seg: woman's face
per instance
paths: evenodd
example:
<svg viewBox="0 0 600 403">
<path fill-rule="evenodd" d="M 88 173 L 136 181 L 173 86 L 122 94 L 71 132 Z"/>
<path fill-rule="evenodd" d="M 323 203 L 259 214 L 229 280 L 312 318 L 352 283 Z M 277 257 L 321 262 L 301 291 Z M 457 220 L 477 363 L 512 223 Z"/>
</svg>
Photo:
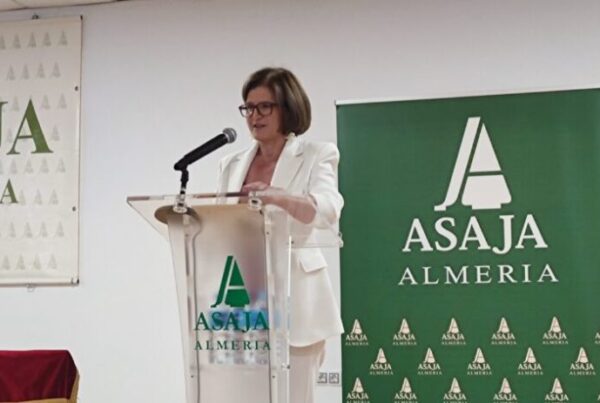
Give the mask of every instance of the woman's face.
<svg viewBox="0 0 600 403">
<path fill-rule="evenodd" d="M 281 112 L 280 108 L 276 103 L 275 97 L 269 88 L 264 86 L 259 86 L 250 91 L 245 101 L 246 106 L 254 107 L 253 112 L 246 117 L 246 121 L 249 129 L 253 137 L 260 142 L 269 142 L 274 140 L 278 140 L 283 138 L 280 128 L 281 122 Z"/>
</svg>

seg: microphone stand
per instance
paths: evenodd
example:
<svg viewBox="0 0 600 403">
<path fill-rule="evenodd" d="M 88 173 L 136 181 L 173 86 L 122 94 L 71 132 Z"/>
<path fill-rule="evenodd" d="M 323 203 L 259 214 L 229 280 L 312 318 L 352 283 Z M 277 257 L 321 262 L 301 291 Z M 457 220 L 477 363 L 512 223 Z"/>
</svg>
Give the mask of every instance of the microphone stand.
<svg viewBox="0 0 600 403">
<path fill-rule="evenodd" d="M 173 207 L 173 211 L 180 214 L 183 214 L 187 212 L 187 206 L 185 205 L 186 189 L 187 184 L 189 180 L 189 174 L 187 169 L 187 165 L 186 165 L 175 168 L 181 172 L 180 185 L 180 191 L 176 198 L 175 203 Z"/>
</svg>

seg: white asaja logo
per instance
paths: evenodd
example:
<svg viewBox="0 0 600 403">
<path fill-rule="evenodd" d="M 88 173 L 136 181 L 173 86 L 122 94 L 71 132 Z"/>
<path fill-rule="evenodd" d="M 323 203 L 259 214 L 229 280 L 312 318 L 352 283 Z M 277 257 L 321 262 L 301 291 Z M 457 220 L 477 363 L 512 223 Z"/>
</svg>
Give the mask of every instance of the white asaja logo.
<svg viewBox="0 0 600 403">
<path fill-rule="evenodd" d="M 382 348 L 380 348 L 377 356 L 375 360 L 370 367 L 370 375 L 393 375 L 393 373 L 391 365 L 388 361 Z"/>
<path fill-rule="evenodd" d="M 506 378 L 504 378 L 501 385 L 499 392 L 494 395 L 493 402 L 517 402 L 518 400 L 516 394 L 514 394 L 508 381 Z"/>
<path fill-rule="evenodd" d="M 368 340 L 367 336 L 364 332 L 358 319 L 355 319 L 352 329 L 350 334 L 346 335 L 345 342 L 346 346 L 368 346 Z"/>
<path fill-rule="evenodd" d="M 352 391 L 352 393 L 364 393 L 364 388 L 360 379 L 361 378 L 356 378 L 355 381 Z"/>
<path fill-rule="evenodd" d="M 492 335 L 491 345 L 516 345 L 516 339 L 514 335 L 511 331 L 508 324 L 507 320 L 502 316 L 497 332 Z"/>
<path fill-rule="evenodd" d="M 580 348 L 578 356 L 575 362 L 571 364 L 570 369 L 570 375 L 575 376 L 596 376 L 594 365 L 590 362 L 586 352 L 583 347 Z"/>
<path fill-rule="evenodd" d="M 352 329 L 351 334 L 358 335 L 363 335 L 363 332 L 362 327 L 358 319 L 355 319 Z"/>
<path fill-rule="evenodd" d="M 566 334 L 562 330 L 557 317 L 553 317 L 549 330 L 543 335 L 543 344 L 548 345 L 561 345 L 568 344 L 568 340 Z"/>
<path fill-rule="evenodd" d="M 465 345 L 466 341 L 464 336 L 461 332 L 459 328 L 458 324 L 455 318 L 451 318 L 451 320 L 447 332 L 442 335 L 442 345 Z"/>
<path fill-rule="evenodd" d="M 448 392 L 444 394 L 444 398 L 443 399 L 444 403 L 447 402 L 466 402 L 467 400 L 466 395 L 462 391 L 459 383 L 456 378 L 453 378 L 452 383 Z"/>
<path fill-rule="evenodd" d="M 399 330 L 393 337 L 393 345 L 398 346 L 413 346 L 417 345 L 416 337 L 411 331 L 410 327 L 406 319 L 402 319 L 401 324 Z"/>
<path fill-rule="evenodd" d="M 354 402 L 369 403 L 369 397 L 362 384 L 361 380 L 357 377 L 354 384 L 353 389 L 348 394 L 346 400 L 349 402 Z"/>
<path fill-rule="evenodd" d="M 595 339 L 595 344 L 600 345 L 600 332 L 598 332 L 597 334 L 596 332 Z"/>
<path fill-rule="evenodd" d="M 418 375 L 441 375 L 442 373 L 440 365 L 437 362 L 431 348 L 428 348 L 423 362 L 418 365 Z"/>
<path fill-rule="evenodd" d="M 482 348 L 477 348 L 475 356 L 472 362 L 468 364 L 468 368 L 467 373 L 469 375 L 481 376 L 482 375 L 486 376 L 488 375 L 492 375 L 491 367 L 487 362 L 481 349 Z"/>
<path fill-rule="evenodd" d="M 470 117 L 467 122 L 449 185 L 445 199 L 441 204 L 434 207 L 434 211 L 444 211 L 457 201 L 462 190 L 462 205 L 471 206 L 473 210 L 494 209 L 500 209 L 503 204 L 511 203 L 511 195 L 502 172 L 485 125 L 481 121 L 481 117 Z"/>
<path fill-rule="evenodd" d="M 530 346 L 527 351 L 526 356 L 523 362 L 519 364 L 518 369 L 518 375 L 531 375 L 536 376 L 543 375 L 542 365 L 538 362 L 533 351 Z"/>
<path fill-rule="evenodd" d="M 413 391 L 408 378 L 404 377 L 402 385 L 400 391 L 395 394 L 394 399 L 394 403 L 418 403 L 418 399 L 416 393 Z"/>
<path fill-rule="evenodd" d="M 546 393 L 545 402 L 562 402 L 570 400 L 568 396 L 564 391 L 560 382 L 558 378 L 555 378 L 551 391 L 547 395 Z"/>
</svg>

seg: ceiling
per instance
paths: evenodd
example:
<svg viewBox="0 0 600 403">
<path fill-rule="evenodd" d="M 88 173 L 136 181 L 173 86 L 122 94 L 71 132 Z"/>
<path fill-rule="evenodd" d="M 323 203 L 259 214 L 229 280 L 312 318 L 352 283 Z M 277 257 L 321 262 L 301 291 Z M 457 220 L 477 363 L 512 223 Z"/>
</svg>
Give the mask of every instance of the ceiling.
<svg viewBox="0 0 600 403">
<path fill-rule="evenodd" d="M 103 3 L 108 3 L 123 0 L 0 0 L 0 12 L 3 11 L 23 9 L 66 6 L 85 5 Z"/>
</svg>

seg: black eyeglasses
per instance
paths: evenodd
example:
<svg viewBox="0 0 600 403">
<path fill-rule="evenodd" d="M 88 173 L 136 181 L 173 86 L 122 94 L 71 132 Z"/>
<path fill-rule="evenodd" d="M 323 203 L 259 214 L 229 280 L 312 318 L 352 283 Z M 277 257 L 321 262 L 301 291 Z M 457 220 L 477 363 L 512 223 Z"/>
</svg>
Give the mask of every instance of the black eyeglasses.
<svg viewBox="0 0 600 403">
<path fill-rule="evenodd" d="M 269 116 L 272 112 L 274 107 L 278 106 L 278 104 L 274 102 L 261 102 L 257 104 L 246 104 L 239 106 L 239 110 L 242 116 L 245 117 L 251 116 L 256 110 L 260 116 Z"/>
</svg>

